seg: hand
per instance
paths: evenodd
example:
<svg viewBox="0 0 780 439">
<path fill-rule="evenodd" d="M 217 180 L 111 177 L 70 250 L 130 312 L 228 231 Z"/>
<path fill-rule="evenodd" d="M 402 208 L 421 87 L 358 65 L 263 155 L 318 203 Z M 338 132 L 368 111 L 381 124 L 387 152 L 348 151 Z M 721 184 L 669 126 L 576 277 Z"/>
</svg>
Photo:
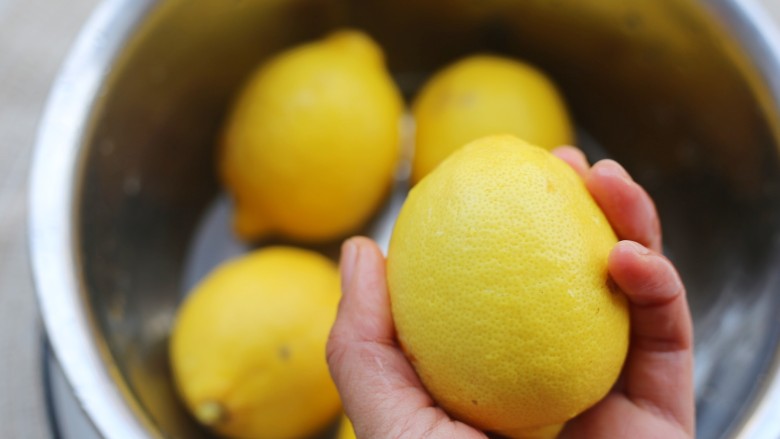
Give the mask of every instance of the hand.
<svg viewBox="0 0 780 439">
<path fill-rule="evenodd" d="M 684 287 L 673 265 L 663 256 L 660 226 L 653 202 L 644 190 L 636 184 L 619 164 L 610 160 L 599 161 L 590 170 L 584 155 L 574 147 L 558 148 L 555 153 L 574 168 L 583 179 L 588 189 L 607 217 L 621 241 L 612 250 L 608 263 L 610 277 L 626 295 L 630 303 L 631 335 L 629 351 L 621 378 L 613 391 L 597 405 L 569 422 L 561 434 L 561 438 L 695 438 L 695 411 L 693 381 L 693 330 Z"/>
<path fill-rule="evenodd" d="M 694 438 L 694 405 L 692 371 L 692 325 L 683 284 L 671 263 L 661 255 L 661 232 L 654 204 L 645 191 L 614 161 L 604 160 L 590 168 L 580 150 L 564 146 L 554 152 L 576 170 L 622 240 L 613 249 L 609 257 L 608 267 L 611 278 L 626 295 L 630 303 L 631 343 L 622 375 L 612 392 L 596 405 L 569 422 L 561 433 L 559 438 Z M 397 344 L 387 291 L 384 256 L 370 239 L 358 237 L 345 242 L 342 249 L 341 271 L 343 295 L 328 344 L 327 358 L 331 373 L 342 398 L 345 412 L 352 422 L 358 438 L 445 438 L 452 439 L 487 438 L 484 433 L 449 417 L 430 397 Z"/>
</svg>

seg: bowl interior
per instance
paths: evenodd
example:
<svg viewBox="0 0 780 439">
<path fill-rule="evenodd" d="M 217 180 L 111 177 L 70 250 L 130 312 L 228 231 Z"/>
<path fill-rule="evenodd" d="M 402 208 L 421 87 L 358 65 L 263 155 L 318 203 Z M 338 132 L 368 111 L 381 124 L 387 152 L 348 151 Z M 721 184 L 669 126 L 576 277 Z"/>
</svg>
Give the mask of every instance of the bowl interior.
<svg viewBox="0 0 780 439">
<path fill-rule="evenodd" d="M 249 73 L 270 54 L 346 25 L 369 32 L 386 50 L 388 64 L 409 100 L 432 71 L 459 57 L 481 51 L 521 57 L 545 69 L 561 86 L 578 126 L 578 142 L 593 160 L 609 156 L 621 162 L 654 197 L 662 219 L 666 253 L 677 265 L 687 286 L 696 328 L 698 429 L 701 438 L 726 437 L 753 400 L 760 377 L 777 349 L 780 302 L 777 271 L 780 184 L 778 141 L 772 128 L 778 112 L 753 65 L 718 20 L 700 3 L 675 0 L 600 1 L 347 0 L 189 1 L 175 0 L 154 7 L 126 45 L 106 79 L 84 139 L 77 212 L 78 256 L 90 306 L 109 353 L 105 361 L 118 369 L 140 407 L 162 437 L 207 437 L 184 412 L 173 391 L 167 359 L 167 337 L 176 308 L 190 285 L 218 260 L 244 250 L 227 232 L 226 205 L 215 175 L 215 154 L 220 128 L 233 97 Z M 333 255 L 333 245 L 319 248 Z"/>
</svg>

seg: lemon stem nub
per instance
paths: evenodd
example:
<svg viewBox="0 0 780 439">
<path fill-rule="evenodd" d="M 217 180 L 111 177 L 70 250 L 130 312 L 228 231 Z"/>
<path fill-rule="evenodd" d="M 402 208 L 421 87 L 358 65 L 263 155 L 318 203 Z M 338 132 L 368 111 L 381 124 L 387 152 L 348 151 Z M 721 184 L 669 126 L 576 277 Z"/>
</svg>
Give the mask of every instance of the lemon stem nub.
<svg viewBox="0 0 780 439">
<path fill-rule="evenodd" d="M 199 422 L 208 426 L 212 426 L 221 422 L 226 416 L 226 410 L 221 403 L 214 401 L 206 401 L 198 405 L 194 413 Z"/>
</svg>

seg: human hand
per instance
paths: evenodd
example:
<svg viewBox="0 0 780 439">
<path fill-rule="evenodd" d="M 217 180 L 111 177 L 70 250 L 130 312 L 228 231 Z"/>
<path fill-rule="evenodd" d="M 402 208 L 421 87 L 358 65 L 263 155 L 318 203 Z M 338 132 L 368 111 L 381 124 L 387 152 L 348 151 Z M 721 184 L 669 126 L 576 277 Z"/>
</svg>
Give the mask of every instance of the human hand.
<svg viewBox="0 0 780 439">
<path fill-rule="evenodd" d="M 661 232 L 654 204 L 645 191 L 614 161 L 606 160 L 589 167 L 583 154 L 575 148 L 563 147 L 554 152 L 576 170 L 622 240 L 613 249 L 609 257 L 608 267 L 611 279 L 626 295 L 630 303 L 631 341 L 622 376 L 611 393 L 593 407 L 567 423 L 559 438 L 694 438 L 694 406 L 692 372 L 692 326 L 683 284 L 671 263 L 661 255 Z M 358 438 L 487 438 L 486 434 L 451 418 L 438 407 L 422 385 L 397 343 L 387 289 L 384 256 L 370 239 L 358 237 L 345 242 L 342 249 L 341 271 L 343 295 L 328 344 L 328 362 L 332 376 L 341 395 L 345 412 L 351 420 Z"/>
<path fill-rule="evenodd" d="M 693 329 L 684 286 L 671 262 L 662 255 L 661 230 L 655 206 L 647 193 L 635 183 L 620 165 L 610 160 L 599 161 L 590 169 L 583 154 L 575 148 L 562 147 L 554 153 L 571 165 L 583 179 L 588 189 L 607 217 L 621 241 L 612 250 L 608 263 L 609 276 L 628 298 L 631 323 L 631 334 L 629 350 L 620 379 L 611 393 L 592 408 L 567 423 L 559 438 L 669 438 L 695 438 L 695 411 L 693 381 Z"/>
</svg>

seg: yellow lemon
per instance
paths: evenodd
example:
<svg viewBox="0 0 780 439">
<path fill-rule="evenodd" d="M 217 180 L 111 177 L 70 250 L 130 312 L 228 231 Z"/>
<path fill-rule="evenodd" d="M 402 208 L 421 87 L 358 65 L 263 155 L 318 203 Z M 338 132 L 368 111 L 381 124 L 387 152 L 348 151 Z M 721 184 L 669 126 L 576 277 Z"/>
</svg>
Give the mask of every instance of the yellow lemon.
<svg viewBox="0 0 780 439">
<path fill-rule="evenodd" d="M 233 228 L 246 240 L 274 234 L 306 242 L 326 241 L 340 237 L 361 227 L 379 207 L 391 184 L 399 153 L 399 127 L 403 109 L 402 97 L 385 68 L 382 50 L 365 34 L 344 29 L 321 40 L 295 47 L 271 59 L 253 75 L 240 95 L 229 118 L 223 138 L 220 165 L 221 178 L 237 204 Z"/>
<path fill-rule="evenodd" d="M 553 82 L 539 70 L 528 64 L 507 58 L 487 55 L 475 55 L 456 62 L 437 73 L 426 83 L 413 103 L 413 114 L 417 125 L 415 151 L 412 168 L 412 180 L 416 183 L 456 149 L 477 138 L 495 134 L 512 134 L 536 145 L 549 149 L 566 144 L 571 144 L 573 139 L 573 128 L 563 99 Z"/>
<path fill-rule="evenodd" d="M 196 287 L 179 312 L 170 341 L 170 357 L 176 385 L 186 405 L 198 420 L 216 432 L 229 437 L 248 439 L 296 439 L 318 432 L 336 418 L 340 410 L 340 399 L 329 375 L 325 359 L 325 347 L 329 331 L 335 317 L 340 294 L 337 268 L 329 259 L 311 251 L 287 247 L 267 247 L 221 265 Z"/>
<path fill-rule="evenodd" d="M 356 439 L 356 435 L 354 431 L 353 427 L 350 421 L 346 416 L 342 416 L 338 432 L 337 433 L 336 439 Z"/>
<path fill-rule="evenodd" d="M 438 404 L 454 417 L 479 428 L 515 438 L 550 437 L 568 420 L 603 398 L 618 378 L 628 348 L 629 320 L 625 296 L 609 288 L 607 258 L 617 239 L 609 224 L 573 169 L 550 153 L 511 136 L 491 136 L 474 141 L 452 155 L 410 191 L 394 228 L 388 254 L 388 281 L 393 315 L 400 343 L 423 382 Z"/>
</svg>

